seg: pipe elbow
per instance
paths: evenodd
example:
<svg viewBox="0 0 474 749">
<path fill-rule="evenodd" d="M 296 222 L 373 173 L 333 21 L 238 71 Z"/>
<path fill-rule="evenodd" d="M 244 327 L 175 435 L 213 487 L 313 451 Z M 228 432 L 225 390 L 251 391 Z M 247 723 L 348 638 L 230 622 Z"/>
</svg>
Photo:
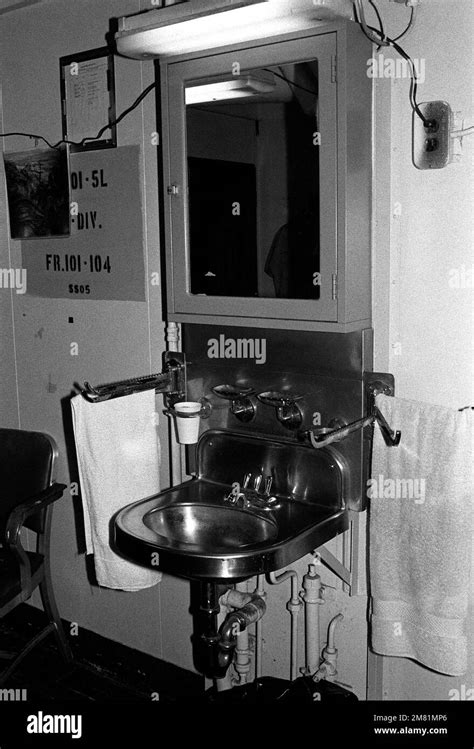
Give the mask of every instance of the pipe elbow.
<svg viewBox="0 0 474 749">
<path fill-rule="evenodd" d="M 338 623 L 344 619 L 343 613 L 339 613 L 332 619 L 329 625 L 328 630 L 328 639 L 327 646 L 326 650 L 330 652 L 335 650 L 335 629 Z"/>
<path fill-rule="evenodd" d="M 236 640 L 237 636 L 246 626 L 246 621 L 240 610 L 229 614 L 223 623 L 220 630 L 220 645 L 225 648 Z"/>
<path fill-rule="evenodd" d="M 218 658 L 219 666 L 227 669 L 231 662 L 237 641 L 237 636 L 251 624 L 261 619 L 266 610 L 266 605 L 264 599 L 259 596 L 254 595 L 242 608 L 230 613 L 226 618 L 220 629 L 218 647 Z"/>
</svg>

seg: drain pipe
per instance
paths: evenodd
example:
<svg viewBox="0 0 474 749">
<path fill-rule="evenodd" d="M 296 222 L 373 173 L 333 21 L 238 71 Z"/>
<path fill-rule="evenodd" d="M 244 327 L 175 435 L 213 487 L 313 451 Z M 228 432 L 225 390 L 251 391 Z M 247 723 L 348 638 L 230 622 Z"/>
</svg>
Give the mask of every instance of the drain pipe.
<svg viewBox="0 0 474 749">
<path fill-rule="evenodd" d="M 277 576 L 274 572 L 269 573 L 269 581 L 273 584 L 280 584 L 291 577 L 291 597 L 287 604 L 287 608 L 290 612 L 291 616 L 291 639 L 290 678 L 293 682 L 297 677 L 298 648 L 297 633 L 297 619 L 301 606 L 303 605 L 298 596 L 299 592 L 299 582 L 297 573 L 293 570 L 288 570 Z"/>
<path fill-rule="evenodd" d="M 303 586 L 304 592 L 302 596 L 305 606 L 305 629 L 306 663 L 304 673 L 310 676 L 316 672 L 320 663 L 320 605 L 324 603 L 321 593 L 322 586 L 320 576 L 316 573 L 317 568 L 316 564 L 312 563 L 308 567 L 308 571 L 303 578 Z"/>
<path fill-rule="evenodd" d="M 220 666 L 218 645 L 219 641 L 218 622 L 218 617 L 220 610 L 219 599 L 216 584 L 211 582 L 202 582 L 200 585 L 199 624 L 198 629 L 201 654 L 202 666 L 201 670 L 207 678 L 214 679 L 220 679 L 224 677 L 227 669 Z"/>
<path fill-rule="evenodd" d="M 234 607 L 241 604 L 239 602 L 247 601 L 241 607 L 229 614 L 226 618 L 219 631 L 218 652 L 218 663 L 219 669 L 227 670 L 231 662 L 237 643 L 237 636 L 246 629 L 249 625 L 258 621 L 264 615 L 266 608 L 265 601 L 258 596 L 230 589 L 224 597 L 224 604 Z"/>
</svg>

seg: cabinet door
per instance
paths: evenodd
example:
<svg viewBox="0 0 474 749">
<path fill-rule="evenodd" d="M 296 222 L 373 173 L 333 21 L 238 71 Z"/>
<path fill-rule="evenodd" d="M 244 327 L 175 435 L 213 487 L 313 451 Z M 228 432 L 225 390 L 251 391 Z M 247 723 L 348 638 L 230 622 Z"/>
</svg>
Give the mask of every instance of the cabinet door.
<svg viewBox="0 0 474 749">
<path fill-rule="evenodd" d="M 219 317 L 250 323 L 256 319 L 278 326 L 281 321 L 337 321 L 337 301 L 333 290 L 337 264 L 337 210 L 336 159 L 337 155 L 336 86 L 332 75 L 336 49 L 336 34 L 331 32 L 169 63 L 163 70 L 163 110 L 166 132 L 165 186 L 177 186 L 165 196 L 168 261 L 168 311 L 171 319 L 210 322 Z"/>
</svg>

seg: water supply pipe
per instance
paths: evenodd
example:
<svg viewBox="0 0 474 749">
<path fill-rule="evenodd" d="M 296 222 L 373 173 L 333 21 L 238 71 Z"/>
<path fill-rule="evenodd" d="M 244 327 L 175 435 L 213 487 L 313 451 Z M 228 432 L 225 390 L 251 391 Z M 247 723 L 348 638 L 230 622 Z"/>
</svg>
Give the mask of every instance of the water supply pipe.
<svg viewBox="0 0 474 749">
<path fill-rule="evenodd" d="M 335 646 L 335 629 L 339 622 L 343 620 L 344 616 L 340 613 L 331 620 L 328 629 L 328 635 L 327 644 L 322 653 L 322 657 L 323 659 L 320 666 L 314 675 L 315 680 L 325 679 L 329 681 L 335 681 L 337 674 L 337 662 L 338 652 Z"/>
<path fill-rule="evenodd" d="M 170 485 L 175 486 L 182 481 L 182 447 L 177 441 L 174 432 L 174 419 L 169 419 L 170 439 L 170 468 L 171 470 Z M 179 339 L 180 341 L 180 327 L 178 323 L 173 322 L 169 322 L 166 326 L 166 337 L 167 349 L 172 352 L 180 350 Z"/>
<path fill-rule="evenodd" d="M 255 679 L 262 677 L 263 652 L 263 643 L 262 620 L 261 618 L 256 622 L 255 639 Z M 254 594 L 265 600 L 266 595 L 264 587 L 264 575 L 261 574 L 257 576 L 256 588 Z"/>
<path fill-rule="evenodd" d="M 291 616 L 291 647 L 290 670 L 290 678 L 293 682 L 297 677 L 298 669 L 297 670 L 298 660 L 297 619 L 302 603 L 299 599 L 299 580 L 296 571 L 292 570 L 288 570 L 277 576 L 274 572 L 269 573 L 269 581 L 273 584 L 280 584 L 291 577 L 291 597 L 287 604 L 287 608 L 290 612 Z"/>
<path fill-rule="evenodd" d="M 217 692 L 227 691 L 233 688 L 234 684 L 232 672 L 230 668 L 229 668 L 223 677 L 214 678 L 214 681 Z M 230 613 L 231 609 L 225 602 L 225 593 L 219 599 L 220 610 L 217 619 L 217 628 L 219 629 L 228 614 Z"/>
<path fill-rule="evenodd" d="M 304 592 L 302 596 L 305 606 L 305 635 L 306 657 L 306 664 L 304 673 L 308 675 L 314 674 L 318 669 L 320 662 L 320 606 L 324 601 L 321 595 L 321 591 L 322 585 L 320 576 L 316 573 L 317 567 L 315 563 L 311 563 L 308 567 L 308 571 L 303 578 L 303 586 Z"/>
<path fill-rule="evenodd" d="M 251 665 L 248 628 L 246 628 L 237 635 L 237 643 L 235 653 L 235 661 L 234 666 L 239 678 L 238 682 L 239 685 L 247 683 Z M 247 593 L 247 582 L 240 582 L 236 584 L 236 591 L 238 592 Z"/>
<path fill-rule="evenodd" d="M 331 652 L 336 651 L 335 644 L 335 629 L 338 623 L 344 619 L 343 613 L 339 613 L 332 619 L 329 625 L 328 630 L 328 639 L 327 646 L 325 650 L 327 650 Z"/>
</svg>

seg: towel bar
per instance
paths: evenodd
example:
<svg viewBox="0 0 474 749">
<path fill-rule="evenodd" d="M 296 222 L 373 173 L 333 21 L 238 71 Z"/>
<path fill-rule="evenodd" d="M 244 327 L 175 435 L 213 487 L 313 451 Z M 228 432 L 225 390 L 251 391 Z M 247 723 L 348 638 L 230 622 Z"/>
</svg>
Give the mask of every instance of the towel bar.
<svg viewBox="0 0 474 749">
<path fill-rule="evenodd" d="M 165 351 L 164 356 L 164 372 L 100 385 L 93 387 L 88 382 L 84 382 L 84 387 L 80 390 L 83 397 L 90 402 L 95 403 L 144 391 L 153 389 L 158 393 L 163 393 L 167 396 L 168 406 L 185 397 L 186 389 L 186 363 L 184 354 L 180 352 L 173 352 Z"/>
<path fill-rule="evenodd" d="M 387 446 L 397 446 L 400 442 L 401 436 L 401 432 L 392 430 L 383 415 L 375 404 L 375 399 L 377 395 L 382 393 L 388 395 L 394 395 L 393 381 L 393 377 L 384 373 L 369 373 L 365 377 L 365 387 L 368 400 L 368 407 L 369 415 L 344 426 L 334 429 L 329 432 L 325 430 L 323 434 L 316 434 L 311 429 L 306 433 L 309 437 L 312 446 L 316 449 L 322 448 L 334 442 L 340 441 L 354 432 L 367 426 L 373 425 L 376 421 L 380 428 L 385 442 Z M 381 379 L 373 379 L 378 376 Z"/>
</svg>

